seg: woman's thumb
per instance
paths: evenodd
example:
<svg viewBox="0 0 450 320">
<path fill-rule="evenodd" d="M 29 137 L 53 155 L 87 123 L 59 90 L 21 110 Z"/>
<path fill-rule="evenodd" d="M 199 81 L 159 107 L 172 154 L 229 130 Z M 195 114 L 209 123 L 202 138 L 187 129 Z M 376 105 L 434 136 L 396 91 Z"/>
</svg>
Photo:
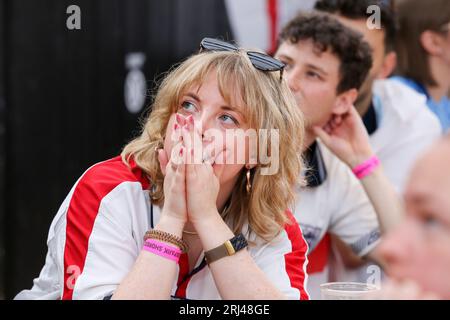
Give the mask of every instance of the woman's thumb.
<svg viewBox="0 0 450 320">
<path fill-rule="evenodd" d="M 158 159 L 160 164 L 160 168 L 164 176 L 166 175 L 166 167 L 168 163 L 168 158 L 167 154 L 164 149 L 159 149 L 157 150 L 158 154 Z"/>
</svg>

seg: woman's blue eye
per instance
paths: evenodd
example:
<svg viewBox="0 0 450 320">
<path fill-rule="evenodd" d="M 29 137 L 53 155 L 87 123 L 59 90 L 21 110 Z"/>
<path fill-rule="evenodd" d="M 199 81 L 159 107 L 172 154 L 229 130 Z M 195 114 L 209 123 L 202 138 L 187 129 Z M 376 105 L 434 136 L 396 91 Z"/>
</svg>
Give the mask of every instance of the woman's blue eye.
<svg viewBox="0 0 450 320">
<path fill-rule="evenodd" d="M 234 118 L 231 116 L 224 114 L 226 115 L 222 115 L 218 118 L 220 119 L 227 124 L 233 124 L 238 125 L 238 121 Z"/>
<path fill-rule="evenodd" d="M 196 106 L 192 103 L 188 101 L 184 101 L 183 103 L 182 101 L 181 107 L 187 111 L 190 111 L 191 112 L 196 110 Z"/>
</svg>

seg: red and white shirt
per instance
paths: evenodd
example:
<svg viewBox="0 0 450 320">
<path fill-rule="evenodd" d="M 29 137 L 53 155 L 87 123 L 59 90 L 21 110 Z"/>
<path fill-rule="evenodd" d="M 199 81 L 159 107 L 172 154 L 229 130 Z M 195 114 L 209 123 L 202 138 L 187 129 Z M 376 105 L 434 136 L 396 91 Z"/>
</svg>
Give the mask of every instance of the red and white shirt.
<svg viewBox="0 0 450 320">
<path fill-rule="evenodd" d="M 151 204 L 148 191 L 149 181 L 140 169 L 133 162 L 129 169 L 118 156 L 112 159 L 97 164 L 88 169 L 75 184 L 62 204 L 51 225 L 47 241 L 48 251 L 44 267 L 30 290 L 24 290 L 17 295 L 15 299 L 102 299 L 112 295 L 117 287 L 132 268 L 142 248 L 144 233 L 158 223 L 161 208 Z M 306 283 L 307 245 L 292 214 L 288 212 L 291 221 L 277 237 L 269 243 L 252 233 L 248 233 L 248 226 L 243 231 L 249 241 L 253 241 L 255 245 L 248 248 L 250 254 L 258 266 L 266 275 L 289 299 L 309 299 L 305 289 Z M 189 274 L 187 254 L 181 257 L 178 267 L 178 276 L 173 285 L 172 296 L 177 298 L 198 299 L 221 299 L 209 269 L 203 262 L 203 254 L 199 257 L 195 269 Z"/>
<path fill-rule="evenodd" d="M 365 256 L 376 247 L 380 240 L 380 230 L 377 216 L 361 184 L 347 166 L 341 161 L 327 148 L 322 143 L 318 142 L 321 160 L 326 176 L 318 186 L 312 187 L 301 187 L 297 189 L 297 199 L 294 214 L 301 228 L 309 247 L 309 258 L 308 272 L 309 276 L 307 288 L 312 300 L 321 299 L 320 285 L 330 281 L 330 271 L 334 271 L 329 268 L 330 238 L 328 234 L 334 234 L 351 247 L 354 253 L 361 257 Z"/>
</svg>

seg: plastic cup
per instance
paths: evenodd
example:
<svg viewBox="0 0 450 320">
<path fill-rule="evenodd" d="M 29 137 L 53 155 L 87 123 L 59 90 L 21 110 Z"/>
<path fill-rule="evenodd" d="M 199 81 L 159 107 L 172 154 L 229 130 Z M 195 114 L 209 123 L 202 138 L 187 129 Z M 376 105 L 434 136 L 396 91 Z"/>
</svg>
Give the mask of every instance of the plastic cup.
<svg viewBox="0 0 450 320">
<path fill-rule="evenodd" d="M 375 292 L 379 290 L 377 286 L 372 284 L 351 282 L 335 282 L 331 283 L 326 283 L 321 285 L 321 296 L 323 300 L 366 300 L 371 299 Z"/>
</svg>

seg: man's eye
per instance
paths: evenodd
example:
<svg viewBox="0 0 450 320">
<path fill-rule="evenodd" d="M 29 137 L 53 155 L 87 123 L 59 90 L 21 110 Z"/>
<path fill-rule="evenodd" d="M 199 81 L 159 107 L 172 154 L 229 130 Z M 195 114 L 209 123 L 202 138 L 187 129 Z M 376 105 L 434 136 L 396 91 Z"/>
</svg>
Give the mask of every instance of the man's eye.
<svg viewBox="0 0 450 320">
<path fill-rule="evenodd" d="M 307 71 L 307 76 L 310 77 L 318 79 L 320 78 L 319 74 L 315 72 L 309 71 L 308 73 Z"/>
<path fill-rule="evenodd" d="M 280 61 L 285 65 L 284 70 L 286 71 L 290 70 L 292 67 L 292 65 L 291 64 L 281 60 Z"/>
<path fill-rule="evenodd" d="M 428 217 L 424 217 L 424 222 L 425 226 L 428 230 L 433 232 L 442 228 L 443 226 L 441 222 L 433 217 L 434 216 L 426 216 Z"/>
<path fill-rule="evenodd" d="M 434 227 L 438 225 L 439 225 L 438 221 L 434 218 L 430 216 L 429 216 L 424 219 L 425 220 L 425 224 L 430 227 Z"/>
</svg>

